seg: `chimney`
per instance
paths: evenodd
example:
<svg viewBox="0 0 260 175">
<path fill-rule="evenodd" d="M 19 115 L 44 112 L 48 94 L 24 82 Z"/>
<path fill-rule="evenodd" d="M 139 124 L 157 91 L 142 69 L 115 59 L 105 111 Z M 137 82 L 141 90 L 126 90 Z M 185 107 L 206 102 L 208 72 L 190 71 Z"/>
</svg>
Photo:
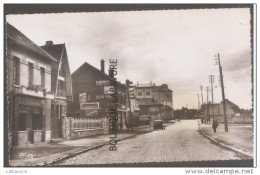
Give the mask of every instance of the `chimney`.
<svg viewBox="0 0 260 175">
<path fill-rule="evenodd" d="M 101 62 L 101 72 L 106 73 L 104 71 L 105 61 L 103 59 L 99 62 Z"/>
<path fill-rule="evenodd" d="M 53 41 L 46 41 L 45 46 L 49 46 L 53 45 Z"/>
</svg>

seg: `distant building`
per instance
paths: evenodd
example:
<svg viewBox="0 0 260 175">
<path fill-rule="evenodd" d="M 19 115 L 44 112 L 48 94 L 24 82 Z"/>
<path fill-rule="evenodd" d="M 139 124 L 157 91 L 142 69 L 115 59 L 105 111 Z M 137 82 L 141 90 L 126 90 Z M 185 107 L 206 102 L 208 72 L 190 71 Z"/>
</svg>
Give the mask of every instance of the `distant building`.
<svg viewBox="0 0 260 175">
<path fill-rule="evenodd" d="M 248 110 L 244 110 L 239 108 L 236 104 L 232 103 L 230 100 L 226 99 L 226 111 L 227 119 L 228 123 L 252 123 L 253 115 L 252 116 L 252 111 Z M 211 121 L 212 124 L 213 116 L 213 108 L 214 110 L 214 119 L 221 123 L 224 123 L 223 100 L 221 103 L 211 104 L 205 104 L 201 105 L 202 112 L 203 116 L 203 118 L 207 118 L 207 114 Z M 208 108 L 208 113 L 207 111 Z"/>
<path fill-rule="evenodd" d="M 146 118 L 150 116 L 154 119 L 159 119 L 168 120 L 173 118 L 173 111 L 172 94 L 172 90 L 169 89 L 167 84 L 164 84 L 160 86 L 156 86 L 154 83 L 151 82 L 147 84 L 143 84 L 137 83 L 135 87 L 136 91 L 136 97 L 137 97 L 140 110 L 140 118 Z"/>
<path fill-rule="evenodd" d="M 72 73 L 71 78 L 72 76 L 73 92 L 73 103 L 70 103 L 68 107 L 69 115 L 71 116 L 85 118 L 103 119 L 106 118 L 106 113 L 107 105 L 113 101 L 111 95 L 110 89 L 111 87 L 110 83 L 111 77 L 105 73 L 105 64 L 104 60 L 101 60 L 101 68 L 100 70 L 94 67 L 86 62 L 79 67 L 76 71 Z M 121 121 L 123 124 L 123 128 L 126 129 L 126 123 L 129 119 L 128 114 L 130 110 L 127 103 L 127 89 L 126 85 L 117 82 L 117 92 L 118 94 L 117 99 L 118 109 L 117 107 L 118 115 L 118 125 Z"/>
<path fill-rule="evenodd" d="M 138 100 L 136 96 L 136 88 L 132 86 L 130 86 L 129 89 L 129 93 L 130 109 L 129 107 L 129 103 L 127 99 L 127 104 L 128 116 L 129 116 L 127 121 L 130 125 L 131 123 L 132 121 L 134 127 L 140 125 L 144 123 L 140 122 L 139 114 L 140 110 Z M 131 118 L 132 116 L 132 120 L 131 122 Z M 131 115 L 130 113 L 131 111 Z"/>
<path fill-rule="evenodd" d="M 58 62 L 52 62 L 51 75 L 51 90 L 54 94 L 54 99 L 52 100 L 51 107 L 52 111 L 51 116 L 51 138 L 53 139 L 58 138 L 62 138 L 67 136 L 64 132 L 63 125 L 63 121 L 64 117 L 70 117 L 68 116 L 67 115 L 67 104 L 68 102 L 72 102 L 73 98 L 72 97 L 72 84 L 69 64 L 68 57 L 65 44 L 56 44 L 54 45 L 52 41 L 46 41 L 46 43 L 43 47 L 42 45 L 41 48 L 54 57 L 57 61 Z"/>
<path fill-rule="evenodd" d="M 10 24 L 6 23 L 7 49 L 7 66 L 8 86 L 7 91 L 8 105 L 9 135 L 9 144 L 13 146 L 20 145 L 43 142 L 49 142 L 51 138 L 51 99 L 54 99 L 54 95 L 51 88 L 51 63 L 57 61 L 54 57 L 49 54 L 39 47 L 23 34 Z"/>
</svg>

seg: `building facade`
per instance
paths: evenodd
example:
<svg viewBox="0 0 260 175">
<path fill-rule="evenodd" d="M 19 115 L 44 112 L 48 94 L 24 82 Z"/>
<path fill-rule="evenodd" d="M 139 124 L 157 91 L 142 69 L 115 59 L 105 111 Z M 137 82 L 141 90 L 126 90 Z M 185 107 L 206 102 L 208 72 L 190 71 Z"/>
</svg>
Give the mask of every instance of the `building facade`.
<svg viewBox="0 0 260 175">
<path fill-rule="evenodd" d="M 7 95 L 9 130 L 9 145 L 12 146 L 23 145 L 42 142 L 49 142 L 51 137 L 51 100 L 55 98 L 51 90 L 51 62 L 56 62 L 56 59 L 43 50 L 35 44 L 28 38 L 18 30 L 10 24 L 6 23 L 7 47 L 7 53 L 6 57 L 7 65 L 7 72 L 8 80 Z"/>
<path fill-rule="evenodd" d="M 70 69 L 67 53 L 66 47 L 65 44 L 55 44 L 54 45 L 52 41 L 46 41 L 46 43 L 43 47 L 42 45 L 41 48 L 54 57 L 57 61 L 58 62 L 52 62 L 51 69 L 51 90 L 54 94 L 54 98 L 51 102 L 51 138 L 53 139 L 60 138 L 64 138 L 68 137 L 68 133 L 65 128 L 66 126 L 66 121 L 68 121 L 67 108 L 67 103 L 73 101 L 72 94 L 72 85 Z"/>
<path fill-rule="evenodd" d="M 157 86 L 153 83 L 152 82 L 145 84 L 141 84 L 137 82 L 136 86 L 135 87 L 136 91 L 136 95 L 140 109 L 140 118 L 146 118 L 150 117 L 153 119 L 157 119 L 168 120 L 173 119 L 173 109 L 172 94 L 172 90 L 169 89 L 167 84 L 162 84 L 161 86 Z"/>
<path fill-rule="evenodd" d="M 242 123 L 246 124 L 247 123 L 251 124 L 253 118 L 252 111 L 248 110 L 244 110 L 239 108 L 239 106 L 238 106 L 230 101 L 231 100 L 226 99 L 226 108 L 227 122 L 230 123 Z M 210 120 L 212 124 L 213 118 L 213 113 L 214 115 L 214 119 L 218 121 L 220 123 L 224 123 L 223 100 L 219 103 L 213 104 L 213 105 L 209 103 L 208 105 L 206 104 L 201 105 L 201 108 L 202 118 L 206 119 L 210 119 Z"/>
<path fill-rule="evenodd" d="M 69 103 L 68 110 L 70 115 L 76 117 L 84 118 L 88 118 L 98 120 L 103 119 L 101 120 L 107 119 L 106 113 L 107 109 L 107 105 L 110 103 L 115 103 L 112 98 L 111 93 L 111 77 L 105 73 L 105 64 L 104 60 L 101 60 L 101 68 L 100 70 L 85 62 L 84 64 L 79 67 L 76 71 L 72 73 L 71 78 L 72 76 L 73 92 L 73 99 L 74 99 L 73 103 Z M 126 124 L 128 120 L 128 115 L 129 109 L 127 106 L 127 90 L 126 86 L 116 81 L 117 91 L 117 103 L 116 101 L 117 106 L 118 124 L 123 123 L 123 125 L 120 129 L 125 129 L 127 128 Z M 106 126 L 102 125 L 107 132 L 108 123 Z"/>
</svg>

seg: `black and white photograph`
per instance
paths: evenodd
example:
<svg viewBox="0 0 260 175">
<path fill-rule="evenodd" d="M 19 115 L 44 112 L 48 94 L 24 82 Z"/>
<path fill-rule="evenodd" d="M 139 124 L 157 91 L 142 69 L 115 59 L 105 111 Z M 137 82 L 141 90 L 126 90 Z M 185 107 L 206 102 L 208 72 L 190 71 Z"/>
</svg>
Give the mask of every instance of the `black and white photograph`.
<svg viewBox="0 0 260 175">
<path fill-rule="evenodd" d="M 4 118 L 4 166 L 9 167 L 173 167 L 224 167 L 251 168 L 256 167 L 256 153 L 255 78 L 256 74 L 255 55 L 255 4 L 49 4 L 4 4 L 3 34 L 4 38 Z M 246 173 L 241 170 L 240 174 Z"/>
</svg>

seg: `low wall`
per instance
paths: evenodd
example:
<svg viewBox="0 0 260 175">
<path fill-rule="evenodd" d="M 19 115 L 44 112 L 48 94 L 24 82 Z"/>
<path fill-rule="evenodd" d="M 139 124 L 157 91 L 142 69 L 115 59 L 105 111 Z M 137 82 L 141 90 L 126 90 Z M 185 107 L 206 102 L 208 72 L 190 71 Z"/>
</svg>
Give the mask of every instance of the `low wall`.
<svg viewBox="0 0 260 175">
<path fill-rule="evenodd" d="M 40 130 L 33 130 L 33 142 L 36 143 L 42 142 L 42 132 L 44 131 Z"/>
<path fill-rule="evenodd" d="M 28 143 L 28 132 L 26 131 L 18 131 L 18 145 L 24 145 Z"/>
<path fill-rule="evenodd" d="M 98 135 L 102 135 L 103 133 L 103 128 L 99 128 L 101 129 L 94 129 L 78 130 L 71 130 L 70 135 L 70 139 L 82 138 L 92 136 Z"/>
<path fill-rule="evenodd" d="M 48 143 L 50 142 L 51 138 L 51 131 L 45 131 L 45 137 L 44 141 Z"/>
</svg>

